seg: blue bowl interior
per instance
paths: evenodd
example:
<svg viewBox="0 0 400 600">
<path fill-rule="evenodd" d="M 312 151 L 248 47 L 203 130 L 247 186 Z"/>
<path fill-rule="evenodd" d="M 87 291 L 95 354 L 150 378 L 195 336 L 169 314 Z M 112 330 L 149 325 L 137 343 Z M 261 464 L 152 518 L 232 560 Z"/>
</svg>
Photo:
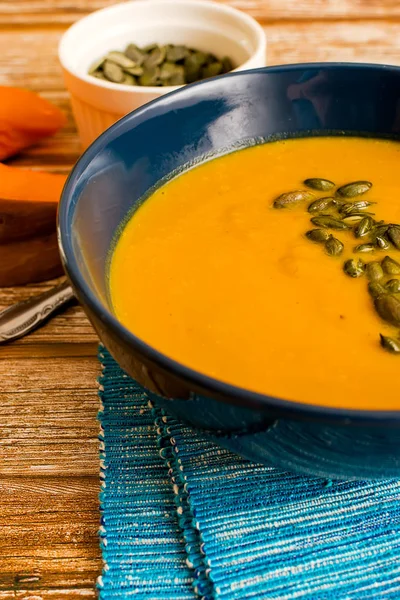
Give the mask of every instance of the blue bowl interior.
<svg viewBox="0 0 400 600">
<path fill-rule="evenodd" d="M 294 136 L 360 133 L 364 135 L 397 137 L 400 132 L 399 102 L 400 69 L 370 65 L 315 64 L 270 68 L 232 74 L 190 86 L 166 96 L 125 117 L 101 136 L 85 153 L 71 174 L 63 195 L 59 218 L 62 249 L 68 273 L 89 302 L 101 303 L 103 310 L 110 311 L 107 277 L 108 257 L 114 239 L 125 219 L 152 189 L 173 173 L 209 155 L 216 155 L 266 139 Z"/>
</svg>

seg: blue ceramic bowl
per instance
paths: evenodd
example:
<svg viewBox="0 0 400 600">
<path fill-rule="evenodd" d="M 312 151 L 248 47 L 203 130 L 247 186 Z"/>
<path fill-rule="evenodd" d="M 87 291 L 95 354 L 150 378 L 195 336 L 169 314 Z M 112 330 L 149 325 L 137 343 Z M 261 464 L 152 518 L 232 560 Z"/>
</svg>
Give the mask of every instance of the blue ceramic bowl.
<svg viewBox="0 0 400 600">
<path fill-rule="evenodd" d="M 66 271 L 78 296 L 101 339 L 125 371 L 146 387 L 159 405 L 235 452 L 254 461 L 275 465 L 282 469 L 331 478 L 375 478 L 400 476 L 400 412 L 387 412 L 377 411 L 345 410 L 305 405 L 251 392 L 213 379 L 181 365 L 148 346 L 120 324 L 110 308 L 107 285 L 107 262 L 114 235 L 127 214 L 150 190 L 171 173 L 207 155 L 228 151 L 259 139 L 272 139 L 286 136 L 359 134 L 380 137 L 398 137 L 400 133 L 400 69 L 388 66 L 348 64 L 309 64 L 269 68 L 231 74 L 182 88 L 149 104 L 120 120 L 92 144 L 75 166 L 64 189 L 59 214 L 59 231 L 61 251 Z"/>
</svg>

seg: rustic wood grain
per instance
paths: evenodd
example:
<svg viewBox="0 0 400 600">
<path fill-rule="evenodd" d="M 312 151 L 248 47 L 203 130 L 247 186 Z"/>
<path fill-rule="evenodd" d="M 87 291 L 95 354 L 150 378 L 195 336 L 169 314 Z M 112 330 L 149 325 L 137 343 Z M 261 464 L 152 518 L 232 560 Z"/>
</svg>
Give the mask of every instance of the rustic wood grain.
<svg viewBox="0 0 400 600">
<path fill-rule="evenodd" d="M 400 5 L 398 0 L 306 0 L 300 2 L 296 0 L 224 0 L 222 1 L 248 13 L 263 22 L 274 20 L 321 20 L 340 19 L 344 21 L 374 18 L 390 19 L 400 16 Z M 1 6 L 0 25 L 7 26 L 18 24 L 29 27 L 43 25 L 53 25 L 57 23 L 68 25 L 93 10 L 99 9 L 114 4 L 116 0 L 3 0 Z"/>
<path fill-rule="evenodd" d="M 97 337 L 80 307 L 74 305 L 29 337 L 0 348 L 0 600 L 50 600 L 96 597 L 94 582 L 102 566 L 96 533 L 98 525 L 98 455 L 96 414 L 98 407 L 96 379 L 100 371 L 96 358 Z M 400 63 L 400 2 L 395 0 L 230 0 L 221 0 L 253 15 L 262 23 L 268 39 L 268 64 L 319 60 Z M 57 57 L 57 45 L 67 26 L 93 10 L 114 4 L 116 0 L 1 0 L 0 5 L 0 84 L 27 87 L 41 94 L 62 108 L 68 116 L 68 122 L 63 131 L 9 162 L 21 166 L 67 173 L 79 156 L 80 149 Z M 0 290 L 0 308 L 44 290 L 56 282 Z"/>
</svg>

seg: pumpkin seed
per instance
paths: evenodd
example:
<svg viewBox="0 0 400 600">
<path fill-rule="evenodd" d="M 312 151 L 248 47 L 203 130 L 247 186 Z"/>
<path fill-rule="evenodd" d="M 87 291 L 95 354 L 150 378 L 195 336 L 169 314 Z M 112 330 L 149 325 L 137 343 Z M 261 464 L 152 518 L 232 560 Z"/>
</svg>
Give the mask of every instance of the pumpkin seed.
<svg viewBox="0 0 400 600">
<path fill-rule="evenodd" d="M 339 240 L 336 238 L 332 236 L 331 235 L 325 243 L 325 249 L 326 253 L 330 256 L 340 256 L 342 253 L 344 248 L 344 244 Z"/>
<path fill-rule="evenodd" d="M 390 275 L 399 275 L 400 273 L 400 264 L 389 256 L 385 256 L 381 263 L 383 268 L 384 272 Z"/>
<path fill-rule="evenodd" d="M 388 351 L 392 353 L 396 354 L 400 353 L 400 342 L 395 339 L 391 337 L 385 336 L 382 334 L 380 334 L 380 343 L 383 348 Z"/>
<path fill-rule="evenodd" d="M 206 60 L 205 64 L 207 65 L 212 63 L 213 62 L 217 61 L 218 59 L 214 54 L 210 53 L 209 52 L 206 56 Z M 220 61 L 222 62 L 224 61 L 226 57 L 225 58 Z"/>
<path fill-rule="evenodd" d="M 367 208 L 376 203 L 365 201 L 358 201 L 351 203 L 347 203 L 341 206 L 339 210 L 342 214 L 348 215 L 356 213 L 363 211 Z"/>
<path fill-rule="evenodd" d="M 151 53 L 154 49 L 158 47 L 158 44 L 154 43 L 152 43 L 143 47 L 142 50 L 143 53 L 147 54 Z"/>
<path fill-rule="evenodd" d="M 168 45 L 166 51 L 166 61 L 174 63 L 182 61 L 189 55 L 189 51 L 187 47 L 182 45 L 178 45 L 174 46 L 172 45 Z"/>
<path fill-rule="evenodd" d="M 160 64 L 164 62 L 166 55 L 166 51 L 165 47 L 156 46 L 148 55 L 143 62 L 143 66 L 145 70 L 149 70 L 160 65 Z"/>
<path fill-rule="evenodd" d="M 276 198 L 273 204 L 274 208 L 288 208 L 294 206 L 300 202 L 312 200 L 315 197 L 313 193 L 305 190 L 297 190 L 281 194 L 278 198 Z"/>
<path fill-rule="evenodd" d="M 164 62 L 162 66 L 160 68 L 160 79 L 163 81 L 170 79 L 174 73 L 175 73 L 178 66 L 175 63 L 171 62 Z M 181 67 L 181 68 L 183 72 L 183 67 Z"/>
<path fill-rule="evenodd" d="M 368 263 L 367 263 L 365 267 L 365 271 L 368 279 L 375 282 L 380 280 L 384 277 L 384 273 L 381 264 L 377 261 L 373 261 Z"/>
<path fill-rule="evenodd" d="M 377 282 L 370 282 L 368 285 L 368 290 L 370 294 L 373 298 L 377 298 L 382 295 L 388 294 L 388 291 L 381 283 Z"/>
<path fill-rule="evenodd" d="M 182 70 L 177 71 L 172 75 L 168 81 L 168 84 L 172 86 L 177 85 L 184 85 L 185 83 L 185 77 L 183 68 L 182 66 Z"/>
<path fill-rule="evenodd" d="M 105 59 L 103 56 L 102 58 L 98 59 L 92 63 L 92 64 L 89 69 L 88 74 L 97 76 L 97 72 L 101 69 L 104 63 Z"/>
<path fill-rule="evenodd" d="M 310 178 L 305 180 L 304 179 L 304 184 L 312 189 L 320 191 L 328 191 L 334 188 L 335 187 L 335 183 L 329 180 L 321 178 Z"/>
<path fill-rule="evenodd" d="M 400 250 L 400 226 L 391 224 L 388 229 L 387 234 L 390 240 L 396 248 L 396 249 Z"/>
<path fill-rule="evenodd" d="M 134 86 L 138 85 L 136 80 L 135 77 L 129 74 L 125 74 L 125 78 L 123 82 L 121 82 L 125 85 L 129 85 Z"/>
<path fill-rule="evenodd" d="M 391 293 L 400 293 L 400 280 L 398 279 L 390 279 L 385 285 L 386 289 Z"/>
<path fill-rule="evenodd" d="M 333 198 L 329 197 L 323 197 L 312 202 L 308 207 L 308 212 L 312 213 L 321 212 L 322 212 L 332 205 L 332 202 Z"/>
<path fill-rule="evenodd" d="M 158 67 L 154 67 L 150 69 L 145 68 L 143 74 L 139 77 L 139 81 L 140 85 L 145 86 L 154 86 L 158 85 L 160 80 L 159 75 L 160 75 L 160 71 Z"/>
<path fill-rule="evenodd" d="M 136 65 L 135 67 L 129 68 L 123 68 L 124 72 L 134 76 L 140 76 L 142 75 L 144 71 L 143 67 Z"/>
<path fill-rule="evenodd" d="M 111 51 L 106 55 L 106 60 L 113 62 L 119 66 L 123 69 L 129 69 L 137 66 L 135 62 L 129 58 L 123 53 L 118 51 Z"/>
<path fill-rule="evenodd" d="M 364 194 L 370 190 L 372 186 L 372 183 L 368 181 L 355 181 L 342 186 L 338 188 L 337 193 L 340 197 L 351 198 Z"/>
<path fill-rule="evenodd" d="M 375 239 L 375 246 L 380 249 L 384 250 L 388 250 L 390 248 L 390 244 L 386 239 L 385 237 L 381 236 L 376 236 Z"/>
<path fill-rule="evenodd" d="M 201 69 L 206 62 L 207 58 L 206 54 L 202 52 L 194 52 L 186 57 L 184 62 L 185 74 L 185 78 L 187 83 L 191 83 L 201 78 Z"/>
<path fill-rule="evenodd" d="M 365 218 L 365 214 L 361 213 L 355 213 L 342 217 L 342 221 L 349 225 L 355 225 L 359 223 Z"/>
<path fill-rule="evenodd" d="M 335 218 L 329 215 L 322 215 L 311 218 L 311 222 L 316 226 L 330 229 L 339 230 L 349 229 L 349 226 L 341 220 Z"/>
<path fill-rule="evenodd" d="M 107 80 L 108 80 L 114 83 L 121 83 L 125 80 L 125 75 L 121 67 L 115 63 L 111 61 L 105 60 L 103 67 L 103 72 Z"/>
<path fill-rule="evenodd" d="M 357 253 L 369 253 L 374 251 L 376 249 L 375 248 L 374 244 L 368 243 L 364 244 L 361 244 L 356 246 L 353 251 Z"/>
<path fill-rule="evenodd" d="M 368 216 L 362 218 L 362 219 L 354 230 L 354 235 L 358 238 L 363 237 L 369 233 L 373 228 L 374 224 L 374 222 L 372 218 Z"/>
<path fill-rule="evenodd" d="M 225 73 L 227 73 L 233 70 L 234 68 L 234 66 L 231 59 L 229 57 L 225 56 L 221 59 L 222 68 L 222 72 Z"/>
<path fill-rule="evenodd" d="M 317 243 L 322 243 L 327 241 L 331 236 L 327 230 L 325 229 L 314 229 L 307 231 L 305 235 L 310 240 Z"/>
<path fill-rule="evenodd" d="M 102 70 L 99 70 L 92 74 L 92 76 L 97 78 L 99 79 L 106 80 L 106 78 Z"/>
<path fill-rule="evenodd" d="M 144 52 L 138 48 L 139 47 L 134 44 L 129 44 L 125 50 L 125 55 L 130 59 L 137 65 L 140 66 L 144 61 L 146 56 Z"/>
<path fill-rule="evenodd" d="M 373 232 L 374 236 L 382 236 L 382 237 L 386 236 L 387 233 L 389 228 L 389 225 L 382 223 L 384 222 L 378 222 L 374 227 Z"/>
<path fill-rule="evenodd" d="M 201 71 L 202 79 L 204 79 L 217 76 L 221 74 L 223 72 L 223 68 L 222 63 L 218 61 L 210 64 L 203 67 Z"/>
<path fill-rule="evenodd" d="M 400 299 L 396 296 L 392 294 L 380 294 L 374 301 L 375 308 L 381 318 L 387 322 L 392 324 L 396 326 L 400 326 Z"/>
<path fill-rule="evenodd" d="M 348 259 L 344 264 L 344 270 L 346 274 L 353 278 L 357 278 L 362 276 L 363 274 L 364 276 L 364 264 L 359 258 L 358 260 L 352 259 Z"/>
</svg>

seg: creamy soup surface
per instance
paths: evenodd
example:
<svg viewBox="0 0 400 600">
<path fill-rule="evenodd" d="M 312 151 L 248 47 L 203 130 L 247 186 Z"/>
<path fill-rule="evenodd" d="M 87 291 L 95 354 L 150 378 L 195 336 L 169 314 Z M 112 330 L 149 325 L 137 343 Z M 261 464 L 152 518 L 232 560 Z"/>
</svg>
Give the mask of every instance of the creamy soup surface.
<svg viewBox="0 0 400 600">
<path fill-rule="evenodd" d="M 400 224 L 400 142 L 344 137 L 327 137 L 279 141 L 245 149 L 202 164 L 173 179 L 155 192 L 134 214 L 122 233 L 112 256 L 110 271 L 110 286 L 113 305 L 117 318 L 137 336 L 166 355 L 195 370 L 236 386 L 290 400 L 335 407 L 385 410 L 400 408 L 398 389 L 400 356 L 384 350 L 379 343 L 379 333 L 398 339 L 400 330 L 382 320 L 376 312 L 365 275 L 354 279 L 345 274 L 342 264 L 350 258 L 380 261 L 387 255 L 400 262 L 400 251 L 393 248 L 358 254 L 352 250 L 365 239 L 355 239 L 353 231 L 329 231 L 346 246 L 341 256 L 328 256 L 322 244 L 312 242 L 304 235 L 312 227 L 306 201 L 285 209 L 273 208 L 274 199 L 284 192 L 308 188 L 302 182 L 307 178 L 327 178 L 339 186 L 359 179 L 372 182 L 371 191 L 348 202 L 364 199 L 377 203 L 367 209 L 375 213 L 373 219 Z M 316 199 L 334 194 L 330 192 L 315 192 Z"/>
</svg>

